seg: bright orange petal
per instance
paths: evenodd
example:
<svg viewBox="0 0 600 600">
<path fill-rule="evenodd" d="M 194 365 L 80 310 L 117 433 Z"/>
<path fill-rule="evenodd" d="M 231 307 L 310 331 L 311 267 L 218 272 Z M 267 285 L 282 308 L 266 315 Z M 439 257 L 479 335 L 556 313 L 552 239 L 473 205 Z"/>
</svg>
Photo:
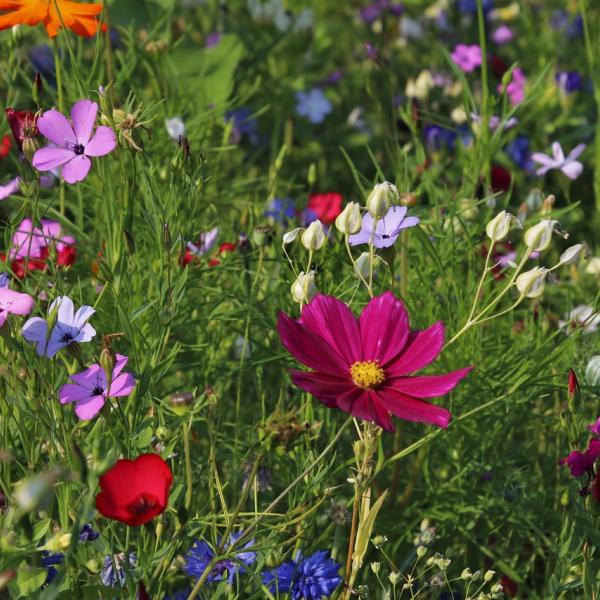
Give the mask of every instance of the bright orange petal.
<svg viewBox="0 0 600 600">
<path fill-rule="evenodd" d="M 58 0 L 58 12 L 55 5 L 50 6 L 49 17 L 45 24 L 49 35 L 53 37 L 63 25 L 78 35 L 85 37 L 89 37 L 94 36 L 97 32 L 100 24 L 94 16 L 102 11 L 102 6 L 97 4 L 83 4 L 61 0 Z"/>
<path fill-rule="evenodd" d="M 26 6 L 15 11 L 4 15 L 0 15 L 0 30 L 6 29 L 18 25 L 25 25 L 34 26 L 43 21 L 46 15 L 39 10 L 39 6 L 35 5 L 31 6 Z"/>
</svg>

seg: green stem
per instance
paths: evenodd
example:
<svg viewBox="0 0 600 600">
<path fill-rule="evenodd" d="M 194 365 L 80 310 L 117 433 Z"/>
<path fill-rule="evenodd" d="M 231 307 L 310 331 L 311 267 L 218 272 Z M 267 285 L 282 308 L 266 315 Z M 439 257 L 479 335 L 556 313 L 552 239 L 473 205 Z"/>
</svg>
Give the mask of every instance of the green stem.
<svg viewBox="0 0 600 600">
<path fill-rule="evenodd" d="M 185 462 L 186 480 L 187 486 L 185 498 L 185 503 L 184 505 L 187 512 L 191 508 L 193 484 L 191 455 L 190 448 L 190 436 L 193 417 L 191 415 L 189 423 L 183 423 L 183 432 L 184 450 Z"/>
</svg>

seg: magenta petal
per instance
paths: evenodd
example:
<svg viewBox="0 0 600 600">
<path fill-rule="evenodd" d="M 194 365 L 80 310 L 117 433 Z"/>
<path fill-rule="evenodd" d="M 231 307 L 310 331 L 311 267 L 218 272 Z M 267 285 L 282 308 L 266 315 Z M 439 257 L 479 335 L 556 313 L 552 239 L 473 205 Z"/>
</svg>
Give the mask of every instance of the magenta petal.
<svg viewBox="0 0 600 600">
<path fill-rule="evenodd" d="M 98 109 L 97 103 L 86 99 L 83 99 L 76 102 L 71 109 L 71 118 L 73 125 L 73 129 L 77 139 L 77 143 L 85 147 L 90 139 Z"/>
<path fill-rule="evenodd" d="M 96 132 L 94 136 L 85 147 L 85 155 L 95 157 L 103 156 L 113 151 L 117 143 L 114 131 L 110 127 L 100 126 L 96 130 Z"/>
<path fill-rule="evenodd" d="M 372 409 L 370 405 L 369 396 L 369 392 L 362 388 L 355 387 L 338 397 L 337 406 L 341 409 L 355 417 L 368 421 L 374 421 L 374 417 Z"/>
<path fill-rule="evenodd" d="M 83 180 L 87 175 L 91 166 L 91 161 L 86 155 L 78 155 L 63 166 L 61 172 L 62 176 L 67 183 L 73 184 Z"/>
<path fill-rule="evenodd" d="M 380 400 L 382 405 L 396 416 L 407 421 L 426 423 L 432 424 L 444 428 L 448 427 L 451 417 L 450 412 L 446 409 L 405 395 L 394 389 L 388 387 L 378 388 L 376 393 Z"/>
<path fill-rule="evenodd" d="M 280 312 L 278 319 L 277 327 L 282 343 L 289 352 L 300 362 L 312 369 L 344 377 L 349 374 L 349 365 L 328 345 L 326 341 L 313 333 L 299 322 Z"/>
<path fill-rule="evenodd" d="M 71 147 L 76 144 L 76 137 L 72 127 L 66 117 L 56 110 L 48 110 L 37 121 L 37 126 L 40 132 L 53 143 L 62 148 Z"/>
<path fill-rule="evenodd" d="M 113 376 L 113 380 L 116 379 L 126 365 L 128 361 L 128 357 L 117 353 L 114 358 L 116 359 L 115 364 L 112 375 Z M 90 318 L 88 316 L 85 321 Z M 95 313 L 94 309 L 91 310 Z M 91 308 L 90 306 L 85 308 Z"/>
<path fill-rule="evenodd" d="M 348 379 L 343 378 L 316 372 L 308 372 L 293 370 L 290 372 L 293 383 L 311 394 L 327 406 L 331 407 L 336 406 L 336 401 L 339 396 L 355 388 L 354 384 Z"/>
<path fill-rule="evenodd" d="M 325 340 L 344 360 L 347 366 L 362 359 L 358 322 L 346 304 L 334 297 L 322 295 L 317 295 L 303 309 L 300 323 L 308 328 L 312 332 Z"/>
<path fill-rule="evenodd" d="M 400 353 L 405 346 L 409 333 L 409 321 L 407 313 L 402 302 L 396 298 L 391 292 L 387 292 L 382 295 L 372 299 L 362 312 L 359 322 L 363 353 L 363 360 L 378 361 L 383 366 Z"/>
<path fill-rule="evenodd" d="M 70 379 L 79 386 L 88 390 L 88 397 L 91 390 L 98 386 L 104 388 L 106 384 L 104 372 L 102 368 L 97 364 L 94 364 L 82 372 L 70 375 Z"/>
<path fill-rule="evenodd" d="M 425 330 L 411 332 L 407 343 L 400 356 L 396 357 L 389 365 L 384 365 L 387 376 L 397 376 L 406 375 L 420 370 L 427 366 L 434 361 L 441 351 L 444 341 L 444 326 L 440 320 Z"/>
<path fill-rule="evenodd" d="M 74 152 L 65 148 L 49 147 L 45 147 L 36 151 L 33 157 L 32 164 L 39 171 L 47 171 L 52 170 L 66 163 L 71 160 L 76 156 Z"/>
<path fill-rule="evenodd" d="M 425 376 L 407 377 L 392 377 L 386 380 L 386 387 L 392 387 L 402 393 L 411 396 L 418 398 L 431 398 L 444 395 L 452 390 L 472 369 L 472 367 L 468 367 L 445 374 Z"/>
<path fill-rule="evenodd" d="M 94 418 L 102 409 L 105 403 L 104 397 L 100 395 L 89 397 L 87 400 L 76 403 L 75 412 L 80 420 L 88 420 Z"/>
<path fill-rule="evenodd" d="M 7 288 L 0 288 L 0 312 L 1 310 L 3 315 L 9 313 L 21 315 L 26 315 L 30 313 L 34 306 L 34 301 L 32 297 L 27 294 L 16 292 Z"/>
<path fill-rule="evenodd" d="M 136 382 L 135 378 L 129 373 L 123 373 L 114 379 L 111 385 L 110 389 L 109 396 L 114 397 L 128 396 L 133 390 L 135 388 Z"/>
</svg>

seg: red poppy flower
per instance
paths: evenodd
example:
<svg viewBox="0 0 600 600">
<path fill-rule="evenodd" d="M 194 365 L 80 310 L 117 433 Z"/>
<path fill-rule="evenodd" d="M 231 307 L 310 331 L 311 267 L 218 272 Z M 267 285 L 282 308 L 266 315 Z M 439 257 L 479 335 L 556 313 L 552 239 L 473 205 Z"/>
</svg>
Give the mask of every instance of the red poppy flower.
<svg viewBox="0 0 600 600">
<path fill-rule="evenodd" d="M 0 159 L 5 158 L 9 153 L 12 145 L 11 140 L 11 139 L 8 135 L 4 135 L 0 143 Z"/>
<path fill-rule="evenodd" d="M 343 198 L 341 194 L 337 193 L 324 193 L 322 194 L 312 194 L 309 199 L 308 206 L 307 206 L 323 224 L 332 224 L 340 213 L 342 209 Z"/>
<path fill-rule="evenodd" d="M 138 526 L 151 520 L 165 510 L 168 502 L 168 494 L 173 479 L 171 470 L 165 461 L 159 456 L 155 454 L 142 454 L 134 460 L 120 459 L 116 464 L 100 477 L 99 484 L 101 491 L 96 497 L 96 508 L 105 517 L 125 523 L 130 526 Z"/>
</svg>

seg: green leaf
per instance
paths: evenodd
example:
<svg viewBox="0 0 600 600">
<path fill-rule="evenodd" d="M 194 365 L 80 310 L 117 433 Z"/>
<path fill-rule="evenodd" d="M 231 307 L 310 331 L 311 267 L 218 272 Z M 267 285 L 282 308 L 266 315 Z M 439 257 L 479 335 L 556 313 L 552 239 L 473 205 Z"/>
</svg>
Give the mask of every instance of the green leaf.
<svg viewBox="0 0 600 600">
<path fill-rule="evenodd" d="M 16 583 L 20 596 L 27 597 L 34 592 L 42 587 L 46 579 L 47 571 L 44 567 L 36 568 L 31 567 L 24 563 L 23 562 L 17 573 Z"/>
</svg>

